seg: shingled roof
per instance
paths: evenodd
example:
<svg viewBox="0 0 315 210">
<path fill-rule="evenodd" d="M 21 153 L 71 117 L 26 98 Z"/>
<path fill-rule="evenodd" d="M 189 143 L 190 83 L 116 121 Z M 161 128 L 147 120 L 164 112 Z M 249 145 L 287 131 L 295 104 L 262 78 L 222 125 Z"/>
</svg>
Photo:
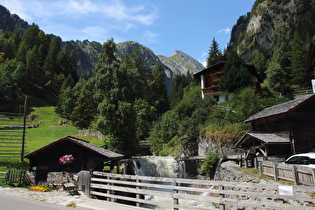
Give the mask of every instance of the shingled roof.
<svg viewBox="0 0 315 210">
<path fill-rule="evenodd" d="M 107 158 L 113 160 L 117 159 L 121 159 L 125 156 L 124 155 L 107 150 L 103 148 L 97 146 L 86 141 L 70 136 L 66 136 L 53 142 L 45 146 L 26 155 L 23 157 L 27 158 L 41 151 L 46 149 L 63 141 L 69 141 L 74 143 L 82 147 Z"/>
<path fill-rule="evenodd" d="M 235 147 L 242 147 L 243 144 L 249 139 L 253 139 L 262 143 L 263 144 L 289 144 L 290 142 L 289 138 L 286 138 L 282 136 L 280 136 L 274 133 L 261 133 L 253 132 L 249 132 L 245 134 L 244 134 L 242 138 L 235 144 Z"/>
<path fill-rule="evenodd" d="M 302 106 L 309 101 L 314 100 L 315 100 L 315 95 L 313 94 L 309 95 L 306 95 L 296 99 L 280 104 L 269 107 L 254 115 L 244 121 L 245 122 L 249 122 L 265 118 L 273 116 L 277 116 L 284 115 L 291 112 L 295 111 L 297 109 Z"/>
</svg>

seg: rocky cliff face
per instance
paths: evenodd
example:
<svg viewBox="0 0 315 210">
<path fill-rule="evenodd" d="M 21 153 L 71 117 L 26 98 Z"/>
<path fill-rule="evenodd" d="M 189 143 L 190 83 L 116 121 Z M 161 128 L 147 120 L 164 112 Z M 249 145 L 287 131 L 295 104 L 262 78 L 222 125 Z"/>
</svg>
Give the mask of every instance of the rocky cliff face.
<svg viewBox="0 0 315 210">
<path fill-rule="evenodd" d="M 312 0 L 256 0 L 251 12 L 239 18 L 236 24 L 233 28 L 230 42 L 228 48 L 236 49 L 237 51 L 247 62 L 251 60 L 251 57 L 254 50 L 257 50 L 265 54 L 267 57 L 271 55 L 273 43 L 272 42 L 272 35 L 276 27 L 281 23 L 286 23 L 290 30 L 292 37 L 295 30 L 299 31 L 302 37 L 313 36 L 315 32 L 315 27 L 313 23 L 315 8 L 315 2 Z"/>
</svg>

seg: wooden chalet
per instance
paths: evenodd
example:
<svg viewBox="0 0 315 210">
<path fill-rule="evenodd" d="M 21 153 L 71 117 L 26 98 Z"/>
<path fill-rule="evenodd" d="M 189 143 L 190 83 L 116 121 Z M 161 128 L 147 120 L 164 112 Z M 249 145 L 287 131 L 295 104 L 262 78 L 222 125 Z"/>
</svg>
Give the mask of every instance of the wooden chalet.
<svg viewBox="0 0 315 210">
<path fill-rule="evenodd" d="M 194 77 L 200 81 L 201 84 L 202 96 L 203 99 L 206 95 L 210 95 L 219 103 L 226 101 L 228 98 L 228 93 L 225 92 L 219 89 L 218 87 L 220 79 L 224 72 L 223 71 L 225 63 L 225 61 L 221 61 L 205 69 L 194 74 Z M 247 64 L 243 64 L 248 70 L 251 74 L 251 78 L 252 86 L 256 88 L 260 88 L 260 83 L 262 83 L 262 81 L 260 78 L 254 65 Z"/>
<path fill-rule="evenodd" d="M 310 95 L 306 95 L 296 99 L 277 105 L 265 109 L 244 121 L 250 123 L 251 123 L 253 131 L 245 134 L 236 144 L 235 147 L 245 149 L 245 159 L 251 159 L 255 156 L 261 156 L 266 158 L 271 156 L 282 157 L 286 157 L 292 154 L 308 152 L 312 151 L 315 147 L 315 94 Z"/>
<path fill-rule="evenodd" d="M 70 136 L 66 136 L 51 143 L 43 147 L 24 156 L 30 160 L 30 170 L 35 172 L 35 178 L 36 182 L 41 181 L 47 180 L 47 176 L 48 172 L 67 172 L 76 173 L 82 170 L 102 170 L 104 166 L 104 162 L 110 162 L 112 168 L 118 161 L 124 157 L 124 155 L 113 152 L 97 146 L 83 140 Z M 60 160 L 67 155 L 71 155 L 75 160 L 65 164 Z"/>
</svg>

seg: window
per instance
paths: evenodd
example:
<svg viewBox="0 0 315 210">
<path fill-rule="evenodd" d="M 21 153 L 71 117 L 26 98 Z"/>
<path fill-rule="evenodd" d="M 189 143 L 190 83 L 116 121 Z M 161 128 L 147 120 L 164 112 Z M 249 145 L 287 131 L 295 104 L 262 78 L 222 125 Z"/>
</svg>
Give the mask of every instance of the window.
<svg viewBox="0 0 315 210">
<path fill-rule="evenodd" d="M 293 157 L 286 161 L 286 163 L 291 164 L 299 164 L 299 161 L 300 157 L 296 156 L 294 157 Z"/>
<path fill-rule="evenodd" d="M 310 158 L 312 159 L 309 160 L 309 164 L 315 164 L 315 159 Z"/>
<path fill-rule="evenodd" d="M 301 156 L 300 160 L 300 164 L 305 165 L 309 165 L 309 160 L 310 158 L 309 157 Z"/>
</svg>

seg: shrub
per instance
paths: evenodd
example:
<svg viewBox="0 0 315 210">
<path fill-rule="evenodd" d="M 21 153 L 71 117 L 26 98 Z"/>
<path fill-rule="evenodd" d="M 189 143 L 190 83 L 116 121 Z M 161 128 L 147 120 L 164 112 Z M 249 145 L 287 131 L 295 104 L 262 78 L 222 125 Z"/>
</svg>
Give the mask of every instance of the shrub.
<svg viewBox="0 0 315 210">
<path fill-rule="evenodd" d="M 208 173 L 214 172 L 213 170 L 216 166 L 217 163 L 220 158 L 219 159 L 219 154 L 217 153 L 209 153 L 205 159 L 202 165 L 202 171 L 203 169 L 206 173 L 210 174 Z"/>
</svg>

